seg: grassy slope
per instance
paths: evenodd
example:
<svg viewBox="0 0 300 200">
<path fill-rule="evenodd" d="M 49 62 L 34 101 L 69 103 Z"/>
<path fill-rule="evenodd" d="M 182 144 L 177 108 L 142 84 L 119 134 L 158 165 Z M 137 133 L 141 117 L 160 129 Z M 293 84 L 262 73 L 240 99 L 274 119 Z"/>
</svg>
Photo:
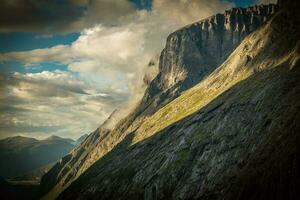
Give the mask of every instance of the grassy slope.
<svg viewBox="0 0 300 200">
<path fill-rule="evenodd" d="M 178 121 L 184 118 L 202 108 L 214 99 L 227 90 L 239 82 L 249 77 L 254 73 L 273 67 L 279 66 L 291 59 L 295 59 L 288 50 L 286 56 L 284 53 L 278 56 L 274 53 L 273 49 L 281 48 L 278 45 L 281 41 L 272 44 L 270 33 L 270 23 L 259 30 L 247 37 L 225 62 L 219 68 L 203 81 L 194 87 L 184 92 L 184 94 L 165 106 L 153 115 L 144 121 L 138 130 L 139 134 L 134 138 L 134 143 L 142 140 Z M 278 38 L 278 40 L 284 40 L 282 38 Z M 282 41 L 283 42 L 285 43 L 289 41 Z M 253 61 L 252 58 L 256 58 Z"/>
</svg>

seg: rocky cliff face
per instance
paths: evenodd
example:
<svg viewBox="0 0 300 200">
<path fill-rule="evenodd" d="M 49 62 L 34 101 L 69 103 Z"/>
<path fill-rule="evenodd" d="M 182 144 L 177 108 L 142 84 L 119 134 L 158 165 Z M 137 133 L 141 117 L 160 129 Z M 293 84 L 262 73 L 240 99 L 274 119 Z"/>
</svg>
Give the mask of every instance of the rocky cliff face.
<svg viewBox="0 0 300 200">
<path fill-rule="evenodd" d="M 197 84 L 147 118 L 111 151 L 101 158 L 62 193 L 57 199 L 211 199 L 299 199 L 299 174 L 300 161 L 299 156 L 300 142 L 299 138 L 300 106 L 300 54 L 299 13 L 288 10 L 282 10 L 260 29 L 247 37 L 229 57 L 225 62 Z"/>
<path fill-rule="evenodd" d="M 161 107 L 179 95 L 183 91 L 193 86 L 223 63 L 228 56 L 240 43 L 245 37 L 259 27 L 271 16 L 278 10 L 278 6 L 274 4 L 269 5 L 262 5 L 246 8 L 234 8 L 225 12 L 226 13 L 216 15 L 185 27 L 171 34 L 167 39 L 166 46 L 162 52 L 160 57 L 159 68 L 159 74 L 151 83 L 147 90 L 141 105 L 137 108 L 144 110 L 147 105 L 147 113 L 153 113 L 157 107 Z"/>
<path fill-rule="evenodd" d="M 41 187 L 43 193 L 50 191 L 44 198 L 53 199 L 63 190 L 67 187 L 100 158 L 110 156 L 107 153 L 113 149 L 122 149 L 128 139 L 134 135 L 136 136 L 132 142 L 136 143 L 165 128 L 169 125 L 175 122 L 183 116 L 186 116 L 186 110 L 182 114 L 178 108 L 157 112 L 161 108 L 178 96 L 187 89 L 195 85 L 208 76 L 221 64 L 222 64 L 240 43 L 244 37 L 252 32 L 262 25 L 277 9 L 277 5 L 270 5 L 268 6 L 257 6 L 245 9 L 243 8 L 238 8 L 227 11 L 223 14 L 219 14 L 183 28 L 173 33 L 168 37 L 166 46 L 161 55 L 159 61 L 159 72 L 156 78 L 151 81 L 144 97 L 133 113 L 132 113 L 125 119 L 119 122 L 116 127 L 112 129 L 108 129 L 102 126 L 93 133 L 77 148 L 69 155 L 64 158 L 58 163 L 43 178 Z M 176 117 L 163 119 L 155 117 L 172 115 L 172 112 L 177 113 Z M 186 108 L 189 112 L 194 111 L 197 107 Z M 156 120 L 161 120 L 161 123 L 149 125 Z M 251 60 L 250 56 L 245 59 Z M 153 121 L 148 119 L 153 117 Z"/>
<path fill-rule="evenodd" d="M 243 38 L 263 24 L 277 9 L 277 5 L 262 5 L 248 8 L 235 8 L 227 11 L 223 14 L 218 14 L 183 28 L 173 33 L 168 37 L 166 46 L 161 55 L 160 66 L 160 74 L 152 84 L 157 84 L 158 89 L 165 90 L 181 82 L 185 84 L 180 83 L 180 87 L 189 87 L 196 84 L 201 79 L 210 72 L 214 70 L 218 66 L 223 63 L 228 56 L 240 43 Z"/>
</svg>

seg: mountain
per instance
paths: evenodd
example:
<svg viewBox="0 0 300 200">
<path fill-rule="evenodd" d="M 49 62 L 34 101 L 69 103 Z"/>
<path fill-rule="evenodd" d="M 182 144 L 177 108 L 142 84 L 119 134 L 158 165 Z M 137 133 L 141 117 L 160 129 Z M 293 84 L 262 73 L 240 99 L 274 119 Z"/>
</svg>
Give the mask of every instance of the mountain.
<svg viewBox="0 0 300 200">
<path fill-rule="evenodd" d="M 59 195 L 58 199 L 275 199 L 294 199 L 298 196 L 299 174 L 299 138 L 297 137 L 300 105 L 298 100 L 300 96 L 299 79 L 299 17 L 296 6 L 280 2 L 281 10 L 275 5 L 233 9 L 185 27 L 173 33 L 168 37 L 165 49 L 160 56 L 158 75 L 150 83 L 142 100 L 131 114 L 122 120 L 113 128 L 101 126 L 96 130 L 80 145 L 58 163 L 41 179 L 41 192 L 45 194 L 44 199 L 54 199 Z"/>
<path fill-rule="evenodd" d="M 73 144 L 71 143 L 75 143 L 77 142 L 69 138 L 62 138 L 58 136 L 54 135 L 52 135 L 43 140 L 43 142 L 63 142 Z"/>
<path fill-rule="evenodd" d="M 57 136 L 52 136 L 43 140 L 37 140 L 37 139 L 19 136 L 16 136 L 0 140 L 0 175 L 5 178 L 11 178 L 19 176 L 26 174 L 60 159 L 68 153 L 74 148 L 73 140 L 69 139 L 61 138 Z"/>
<path fill-rule="evenodd" d="M 147 114 L 151 114 L 174 98 L 181 94 L 181 92 L 193 86 L 217 68 L 221 64 L 225 61 L 225 60 L 246 36 L 258 28 L 272 15 L 276 12 L 278 6 L 274 4 L 263 5 L 246 8 L 233 8 L 222 14 L 218 14 L 185 27 L 169 35 L 167 39 L 166 45 L 160 56 L 159 68 L 159 72 L 157 76 L 151 83 L 147 90 L 141 103 L 135 113 L 139 116 L 142 111 Z"/>
</svg>

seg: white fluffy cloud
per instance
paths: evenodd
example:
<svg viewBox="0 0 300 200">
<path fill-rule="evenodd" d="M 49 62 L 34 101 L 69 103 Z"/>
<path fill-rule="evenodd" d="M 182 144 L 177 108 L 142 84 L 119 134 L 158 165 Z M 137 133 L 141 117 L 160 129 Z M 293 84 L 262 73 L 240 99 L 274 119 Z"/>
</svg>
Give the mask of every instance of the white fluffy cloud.
<svg viewBox="0 0 300 200">
<path fill-rule="evenodd" d="M 96 72 L 111 71 L 118 70 L 116 71 L 130 72 L 135 71 L 136 66 L 141 60 L 145 55 L 144 43 L 145 37 L 145 30 L 143 25 L 134 24 L 118 27 L 104 27 L 100 25 L 97 25 L 89 29 L 85 29 L 74 43 L 70 45 L 58 45 L 51 48 L 42 49 L 38 49 L 30 51 L 20 52 L 16 52 L 0 54 L 0 61 L 8 61 L 13 60 L 22 62 L 28 66 L 45 61 L 57 61 L 69 65 L 71 70 L 82 72 Z"/>
<path fill-rule="evenodd" d="M 153 8 L 154 12 L 158 12 L 162 17 L 172 19 L 170 20 L 176 21 L 182 24 L 187 24 L 204 18 L 217 13 L 222 12 L 226 9 L 230 8 L 234 5 L 225 1 L 215 0 L 160 0 L 153 0 Z"/>
</svg>

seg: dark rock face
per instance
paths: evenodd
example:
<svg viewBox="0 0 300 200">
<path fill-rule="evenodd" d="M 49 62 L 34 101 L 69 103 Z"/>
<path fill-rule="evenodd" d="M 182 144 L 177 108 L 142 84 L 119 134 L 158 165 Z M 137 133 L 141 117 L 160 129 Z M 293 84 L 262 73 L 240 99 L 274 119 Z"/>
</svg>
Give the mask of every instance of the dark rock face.
<svg viewBox="0 0 300 200">
<path fill-rule="evenodd" d="M 235 8 L 228 10 L 223 14 L 218 14 L 201 21 L 185 27 L 171 34 L 167 39 L 166 46 L 162 52 L 160 57 L 159 68 L 159 74 L 151 83 L 147 90 L 143 100 L 138 109 L 144 109 L 148 107 L 146 113 L 152 113 L 165 104 L 179 95 L 183 91 L 193 86 L 215 69 L 229 56 L 245 37 L 258 28 L 278 10 L 278 6 L 274 4 L 263 5 L 246 8 Z"/>
<path fill-rule="evenodd" d="M 300 67 L 299 30 L 298 15 L 285 10 L 279 12 L 267 24 L 244 40 L 224 63 L 198 84 L 167 105 L 177 109 L 170 110 L 160 109 L 153 115 L 158 116 L 153 122 L 149 116 L 145 129 L 138 129 L 130 133 L 111 151 L 101 158 L 65 190 L 57 199 L 208 199 L 244 199 L 248 200 L 261 199 L 300 199 L 299 183 L 300 163 L 299 156 L 300 142 L 299 137 L 300 125 Z M 204 101 L 209 96 L 211 91 L 218 90 L 236 79 L 240 80 L 230 86 L 193 113 L 148 137 L 144 134 L 148 129 L 167 121 L 169 116 L 179 113 L 181 108 L 186 106 L 186 110 L 192 109 L 197 102 Z M 135 138 L 140 135 L 144 135 L 143 140 L 136 143 Z M 196 94 L 205 93 L 204 97 Z"/>
</svg>

